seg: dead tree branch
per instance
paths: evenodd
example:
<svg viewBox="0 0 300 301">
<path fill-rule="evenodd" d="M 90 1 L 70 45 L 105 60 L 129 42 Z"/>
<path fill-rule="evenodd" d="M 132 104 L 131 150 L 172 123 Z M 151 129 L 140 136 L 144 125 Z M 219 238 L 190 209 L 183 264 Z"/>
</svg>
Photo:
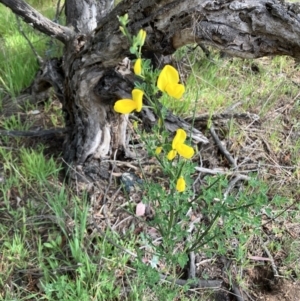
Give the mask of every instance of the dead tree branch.
<svg viewBox="0 0 300 301">
<path fill-rule="evenodd" d="M 66 42 L 70 40 L 75 33 L 69 28 L 55 23 L 45 17 L 32 7 L 25 2 L 21 0 L 0 0 L 0 3 L 2 3 L 13 11 L 17 15 L 23 18 L 24 21 L 32 26 L 39 31 L 47 35 L 55 38 L 66 44 Z"/>
<path fill-rule="evenodd" d="M 44 64 L 43 63 L 43 59 L 41 58 L 31 42 L 25 33 L 22 27 L 22 25 L 18 16 L 16 16 L 17 23 L 19 28 L 20 33 L 21 33 L 28 43 L 29 46 L 36 57 L 40 65 Z"/>
<path fill-rule="evenodd" d="M 66 130 L 65 128 L 55 128 L 53 129 L 42 130 L 34 131 L 26 131 L 8 130 L 0 130 L 0 136 L 23 137 L 39 137 L 52 136 L 58 134 L 63 134 L 67 131 Z"/>
</svg>

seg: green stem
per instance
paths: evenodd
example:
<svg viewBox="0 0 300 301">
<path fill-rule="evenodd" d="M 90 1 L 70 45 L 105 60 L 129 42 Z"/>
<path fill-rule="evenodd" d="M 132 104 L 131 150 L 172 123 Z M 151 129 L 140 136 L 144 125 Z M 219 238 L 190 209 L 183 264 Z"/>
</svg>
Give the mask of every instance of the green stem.
<svg viewBox="0 0 300 301">
<path fill-rule="evenodd" d="M 126 25 L 123 25 L 121 24 L 124 30 L 126 36 L 130 43 L 131 46 L 133 41 L 132 38 L 132 37 L 127 28 Z"/>
<path fill-rule="evenodd" d="M 195 239 L 197 242 L 193 244 L 190 248 L 190 251 L 195 249 L 199 244 L 200 243 L 196 243 L 201 241 L 202 241 L 202 240 L 207 234 L 213 226 L 215 222 L 220 215 L 220 212 L 218 212 L 213 219 L 209 226 L 210 227 L 207 227 L 200 237 L 196 237 L 196 239 Z M 207 240 L 209 241 L 212 239 Z"/>
<path fill-rule="evenodd" d="M 170 217 L 168 225 L 168 233 L 167 231 L 168 238 L 169 240 L 169 237 L 171 230 L 172 227 L 174 222 L 174 206 L 172 205 L 170 205 Z"/>
<path fill-rule="evenodd" d="M 235 207 L 227 209 L 227 211 L 232 211 L 230 212 L 242 209 L 248 208 L 254 205 L 255 205 L 255 203 L 252 203 L 238 207 Z"/>
<path fill-rule="evenodd" d="M 207 191 L 212 187 L 218 182 L 220 181 L 220 177 L 218 177 L 212 184 L 205 188 L 206 192 Z M 190 201 L 193 202 L 194 202 L 201 198 L 202 196 L 203 195 L 199 194 L 200 195 L 195 198 Z"/>
<path fill-rule="evenodd" d="M 179 171 L 176 177 L 177 180 L 181 175 L 182 171 L 182 170 L 185 164 L 185 160 L 184 162 L 183 160 L 180 166 Z"/>
<path fill-rule="evenodd" d="M 147 94 L 147 98 L 151 104 L 153 108 L 155 113 L 159 118 L 161 121 L 160 132 L 165 129 L 164 120 L 163 112 L 162 107 L 158 106 L 157 103 L 153 102 L 149 96 Z M 158 91 L 156 87 L 152 87 L 152 95 L 156 95 Z"/>
<path fill-rule="evenodd" d="M 204 246 L 208 243 L 213 240 L 217 237 L 217 234 L 213 236 L 204 242 L 199 244 L 195 243 L 192 247 L 188 249 L 187 253 L 194 251 Z"/>
</svg>

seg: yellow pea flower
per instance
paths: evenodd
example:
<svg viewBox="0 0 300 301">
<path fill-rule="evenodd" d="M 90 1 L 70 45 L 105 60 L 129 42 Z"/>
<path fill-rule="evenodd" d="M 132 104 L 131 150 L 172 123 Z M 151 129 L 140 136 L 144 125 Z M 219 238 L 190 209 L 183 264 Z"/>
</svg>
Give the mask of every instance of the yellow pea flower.
<svg viewBox="0 0 300 301">
<path fill-rule="evenodd" d="M 157 147 L 155 151 L 155 154 L 158 155 L 162 152 L 162 147 Z"/>
<path fill-rule="evenodd" d="M 189 159 L 193 157 L 194 153 L 194 149 L 191 147 L 185 144 L 184 143 L 186 139 L 186 132 L 182 129 L 178 129 L 176 132 L 176 134 L 172 142 L 172 150 L 168 153 L 167 158 L 169 160 L 173 160 L 177 154 L 178 151 L 179 155 L 187 159 Z"/>
<path fill-rule="evenodd" d="M 162 92 L 166 92 L 169 95 L 177 99 L 181 98 L 181 97 L 185 91 L 185 87 L 181 84 L 178 84 L 179 80 L 179 76 L 178 72 L 175 68 L 170 65 L 166 65 L 162 70 L 158 78 L 157 85 L 157 86 Z"/>
<path fill-rule="evenodd" d="M 176 185 L 176 189 L 178 192 L 182 192 L 185 191 L 186 187 L 186 183 L 183 177 L 181 175 L 177 181 Z"/>
<path fill-rule="evenodd" d="M 172 150 L 168 152 L 170 153 L 167 154 L 167 159 L 169 160 L 173 160 L 175 157 L 177 153 L 177 151 L 176 150 Z"/>
<path fill-rule="evenodd" d="M 142 59 L 140 58 L 138 58 L 135 63 L 134 66 L 134 73 L 137 75 L 141 75 L 142 71 Z"/>
<path fill-rule="evenodd" d="M 142 101 L 144 92 L 141 90 L 137 89 L 133 89 L 132 92 L 132 99 L 122 99 L 117 101 L 114 106 L 114 110 L 119 113 L 126 114 L 128 114 L 135 110 L 135 111 L 140 112 L 142 108 Z"/>
</svg>

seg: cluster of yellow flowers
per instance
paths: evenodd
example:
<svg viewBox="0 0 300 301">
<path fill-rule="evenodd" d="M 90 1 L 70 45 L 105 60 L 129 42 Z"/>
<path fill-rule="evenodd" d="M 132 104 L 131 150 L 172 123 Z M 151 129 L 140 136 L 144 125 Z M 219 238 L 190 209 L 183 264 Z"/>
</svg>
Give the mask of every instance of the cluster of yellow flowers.
<svg viewBox="0 0 300 301">
<path fill-rule="evenodd" d="M 159 74 L 156 85 L 159 90 L 166 93 L 173 98 L 180 99 L 185 91 L 185 86 L 179 83 L 179 74 L 177 70 L 170 65 L 166 65 Z M 138 112 L 142 111 L 144 91 L 136 88 L 132 90 L 132 99 L 122 99 L 115 102 L 114 109 L 115 111 L 122 114 L 128 114 L 134 111 Z M 182 129 L 178 129 L 172 143 L 172 150 L 167 155 L 167 160 L 172 160 L 176 157 L 177 153 L 181 156 L 187 159 L 191 159 L 194 154 L 194 149 L 184 143 L 186 139 L 186 132 Z M 134 73 L 138 76 L 143 77 L 143 62 L 140 56 L 140 50 L 139 52 L 138 57 L 134 65 Z M 186 185 L 185 179 L 181 176 L 177 179 L 176 190 L 182 193 L 185 189 Z M 146 38 L 146 32 L 141 29 L 136 38 L 138 45 L 142 47 Z M 163 147 L 158 147 L 155 153 L 158 155 L 161 151 Z"/>
<path fill-rule="evenodd" d="M 182 129 L 177 129 L 176 134 L 172 142 L 172 149 L 167 155 L 167 159 L 169 160 L 173 160 L 177 154 L 177 153 L 184 158 L 189 159 L 193 157 L 194 153 L 194 149 L 184 143 L 187 137 L 186 132 Z M 184 179 L 181 175 L 177 181 L 176 188 L 177 191 L 182 192 L 185 190 L 186 184 Z M 158 149 L 157 148 L 156 153 L 158 153 Z"/>
<path fill-rule="evenodd" d="M 172 149 L 168 154 L 167 156 L 168 160 L 173 160 L 177 154 L 177 151 L 179 155 L 187 159 L 191 159 L 193 157 L 194 153 L 194 149 L 191 147 L 185 144 L 184 143 L 186 139 L 186 132 L 182 129 L 178 129 L 176 132 L 176 134 L 172 142 Z"/>
<path fill-rule="evenodd" d="M 157 82 L 157 86 L 160 91 L 165 92 L 169 95 L 177 99 L 181 98 L 185 90 L 184 86 L 178 83 L 179 81 L 179 76 L 178 72 L 175 68 L 170 65 L 166 65 L 162 70 L 158 78 Z M 114 106 L 115 111 L 122 114 L 126 114 L 130 113 L 135 110 L 135 111 L 140 112 L 142 108 L 142 101 L 144 93 L 141 89 L 133 89 L 132 94 L 132 99 L 122 99 L 117 101 Z M 136 75 L 141 75 L 142 66 L 142 62 L 141 58 L 138 58 L 134 66 L 134 71 Z"/>
</svg>

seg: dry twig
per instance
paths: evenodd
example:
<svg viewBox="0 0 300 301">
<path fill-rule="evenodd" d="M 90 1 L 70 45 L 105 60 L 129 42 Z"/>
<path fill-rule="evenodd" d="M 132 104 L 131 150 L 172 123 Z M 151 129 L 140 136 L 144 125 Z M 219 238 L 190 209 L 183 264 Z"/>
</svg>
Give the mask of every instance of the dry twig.
<svg viewBox="0 0 300 301">
<path fill-rule="evenodd" d="M 208 114 L 208 113 L 197 116 L 195 118 L 191 117 L 185 119 L 186 121 L 191 122 L 193 121 L 198 122 L 206 122 L 209 120 L 231 119 L 233 118 L 236 119 L 248 119 L 259 120 L 259 116 L 257 114 L 247 113 L 228 113 L 214 114 L 212 115 Z"/>
<path fill-rule="evenodd" d="M 245 301 L 245 300 L 242 295 L 239 288 L 236 284 L 233 284 L 232 287 L 232 291 L 237 301 Z"/>
<path fill-rule="evenodd" d="M 39 63 L 41 66 L 44 62 L 42 58 L 41 58 L 35 49 L 33 45 L 23 30 L 20 20 L 21 19 L 17 16 L 16 15 L 16 19 L 19 29 L 20 33 L 21 33 L 28 43 L 28 44 L 35 56 L 36 56 Z"/>
<path fill-rule="evenodd" d="M 180 286 L 183 286 L 187 284 L 192 288 L 211 289 L 220 289 L 223 282 L 223 280 L 207 280 L 195 278 L 194 277 L 193 282 L 189 282 L 191 281 L 190 279 L 186 280 L 182 279 L 173 279 L 164 275 L 161 274 L 160 277 L 161 280 L 171 283 L 174 283 Z"/>
<path fill-rule="evenodd" d="M 236 160 L 232 157 L 228 151 L 223 145 L 217 134 L 213 125 L 210 128 L 210 132 L 221 153 L 222 153 L 230 164 L 235 168 L 237 167 Z"/>
<path fill-rule="evenodd" d="M 36 137 L 49 136 L 57 134 L 62 134 L 66 132 L 68 130 L 65 128 L 54 128 L 52 129 L 43 130 L 33 131 L 25 131 L 7 130 L 0 130 L 0 136 L 23 137 Z"/>
<path fill-rule="evenodd" d="M 190 279 L 194 279 L 196 276 L 195 258 L 195 254 L 194 251 L 193 251 L 189 253 L 189 273 L 188 278 Z"/>
<path fill-rule="evenodd" d="M 276 265 L 273 257 L 269 250 L 268 251 L 267 245 L 268 241 L 264 243 L 263 243 L 261 239 L 260 239 L 262 247 L 265 252 L 269 258 L 271 263 L 271 268 L 272 266 L 273 273 L 275 277 L 279 277 L 279 273 L 278 273 Z"/>
</svg>

